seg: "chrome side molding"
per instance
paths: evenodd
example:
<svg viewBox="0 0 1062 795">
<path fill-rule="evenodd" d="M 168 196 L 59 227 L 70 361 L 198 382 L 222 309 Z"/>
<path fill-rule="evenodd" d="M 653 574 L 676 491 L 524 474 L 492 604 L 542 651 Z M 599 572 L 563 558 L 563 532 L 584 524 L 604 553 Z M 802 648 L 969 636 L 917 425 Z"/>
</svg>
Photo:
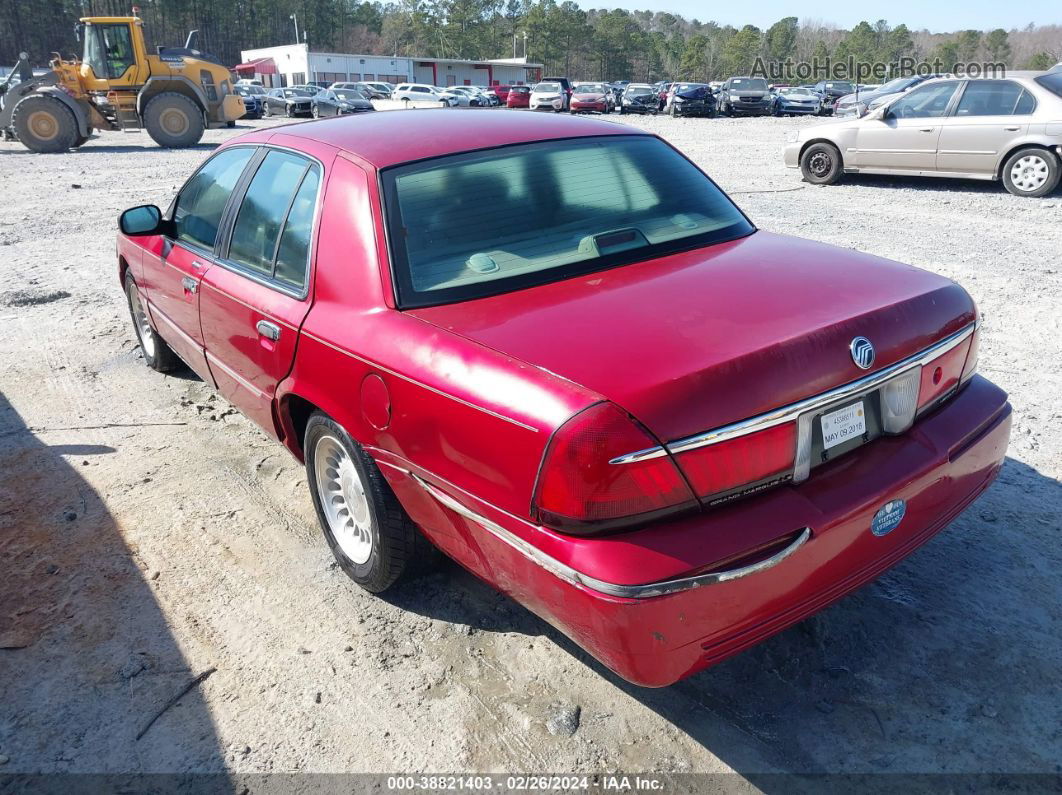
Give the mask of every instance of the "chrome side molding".
<svg viewBox="0 0 1062 795">
<path fill-rule="evenodd" d="M 561 579 L 575 585 L 580 585 L 603 594 L 624 598 L 649 598 L 689 590 L 708 585 L 736 580 L 774 567 L 796 552 L 811 536 L 810 528 L 805 527 L 789 545 L 768 558 L 742 567 L 693 576 L 637 585 L 627 585 L 612 583 L 591 577 L 557 560 L 498 524 L 473 511 L 414 473 L 409 473 L 415 482 L 444 507 L 475 523 L 534 562 Z"/>
<path fill-rule="evenodd" d="M 733 424 L 657 446 L 637 451 L 611 459 L 610 464 L 623 464 L 675 454 L 715 444 L 796 420 L 802 414 L 822 408 L 836 401 L 841 401 L 875 389 L 907 369 L 923 365 L 956 347 L 968 338 L 979 324 L 978 320 L 920 352 L 869 375 L 828 391 Z"/>
</svg>

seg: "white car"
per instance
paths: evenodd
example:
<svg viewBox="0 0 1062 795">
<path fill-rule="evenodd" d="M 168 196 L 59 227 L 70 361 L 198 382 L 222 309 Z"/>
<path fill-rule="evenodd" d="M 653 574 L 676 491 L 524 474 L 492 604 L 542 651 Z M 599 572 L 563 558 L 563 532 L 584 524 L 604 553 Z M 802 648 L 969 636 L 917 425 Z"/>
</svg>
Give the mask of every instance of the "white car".
<svg viewBox="0 0 1062 795">
<path fill-rule="evenodd" d="M 391 84 L 383 82 L 365 81 L 364 85 L 382 97 L 380 98 L 391 98 L 394 86 Z"/>
<path fill-rule="evenodd" d="M 426 102 L 438 102 L 450 107 L 460 104 L 460 99 L 454 94 L 437 87 L 425 84 L 402 83 L 397 85 L 392 94 L 392 99 L 407 102 L 417 101 Z"/>
<path fill-rule="evenodd" d="M 457 97 L 458 103 L 461 107 L 477 107 L 487 105 L 487 100 L 474 91 L 471 86 L 450 86 L 445 89 L 445 91 Z"/>
<path fill-rule="evenodd" d="M 567 94 L 560 83 L 547 81 L 536 84 L 532 90 L 528 106 L 532 110 L 552 110 L 556 112 L 564 111 L 567 107 Z"/>
</svg>

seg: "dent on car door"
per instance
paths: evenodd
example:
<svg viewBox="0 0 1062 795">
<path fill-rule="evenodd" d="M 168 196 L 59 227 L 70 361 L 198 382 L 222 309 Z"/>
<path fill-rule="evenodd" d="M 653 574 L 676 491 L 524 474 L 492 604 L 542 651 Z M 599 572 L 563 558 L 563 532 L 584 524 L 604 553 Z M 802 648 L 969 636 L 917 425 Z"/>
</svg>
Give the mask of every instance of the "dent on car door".
<svg viewBox="0 0 1062 795">
<path fill-rule="evenodd" d="M 936 168 L 941 171 L 994 176 L 1000 159 L 1009 149 L 1012 143 L 1018 140 L 1028 132 L 1030 118 L 1036 107 L 1035 98 L 1018 83 L 1008 80 L 975 80 L 966 84 L 952 114 L 942 121 L 942 130 L 939 141 Z"/>
<path fill-rule="evenodd" d="M 322 192 L 323 170 L 319 162 L 286 150 L 266 149 L 252 167 L 256 171 L 235 203 L 220 246 L 218 264 L 204 277 L 200 308 L 208 364 L 221 394 L 272 435 L 277 435 L 271 406 L 278 382 L 287 375 L 293 362 L 298 330 L 309 308 L 310 258 L 318 195 Z"/>
<path fill-rule="evenodd" d="M 856 139 L 855 165 L 865 170 L 906 171 L 932 171 L 936 165 L 937 143 L 941 132 L 942 122 L 947 113 L 957 86 L 958 81 L 947 81 L 927 85 L 907 93 L 890 105 L 884 116 L 879 119 L 866 119 L 859 124 Z"/>
<path fill-rule="evenodd" d="M 213 264 L 213 252 L 224 211 L 234 189 L 255 151 L 252 147 L 233 147 L 211 157 L 188 181 L 178 194 L 171 208 L 173 237 L 152 237 L 146 241 L 143 262 L 143 282 L 140 286 L 146 294 L 150 314 L 156 329 L 185 362 L 206 381 L 211 380 L 205 357 L 199 314 L 200 282 Z"/>
</svg>

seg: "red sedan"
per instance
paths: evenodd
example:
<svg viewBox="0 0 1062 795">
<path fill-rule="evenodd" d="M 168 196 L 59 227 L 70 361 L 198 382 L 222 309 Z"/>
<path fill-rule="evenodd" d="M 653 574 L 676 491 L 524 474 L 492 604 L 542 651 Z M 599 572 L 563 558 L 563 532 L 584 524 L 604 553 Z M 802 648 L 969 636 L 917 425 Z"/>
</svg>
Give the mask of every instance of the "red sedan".
<svg viewBox="0 0 1062 795">
<path fill-rule="evenodd" d="M 122 214 L 117 263 L 145 360 L 162 372 L 184 362 L 302 461 L 324 537 L 344 571 L 365 589 L 379 593 L 431 556 L 429 543 L 559 628 L 621 676 L 646 686 L 671 684 L 803 619 L 879 575 L 943 528 L 988 486 L 1001 467 L 1010 431 L 1010 407 L 1003 391 L 976 373 L 979 317 L 968 293 L 944 277 L 848 250 L 760 231 L 718 187 L 678 151 L 652 134 L 589 119 L 409 111 L 258 130 L 220 146 L 181 189 L 167 212 L 145 205 Z"/>
<path fill-rule="evenodd" d="M 528 108 L 530 102 L 531 86 L 512 86 L 508 93 L 505 102 L 507 108 Z"/>
<path fill-rule="evenodd" d="M 609 101 L 609 91 L 603 84 L 585 83 L 579 83 L 574 86 L 570 102 L 570 112 L 574 114 L 591 112 L 602 113 L 608 113 L 611 109 Z"/>
</svg>

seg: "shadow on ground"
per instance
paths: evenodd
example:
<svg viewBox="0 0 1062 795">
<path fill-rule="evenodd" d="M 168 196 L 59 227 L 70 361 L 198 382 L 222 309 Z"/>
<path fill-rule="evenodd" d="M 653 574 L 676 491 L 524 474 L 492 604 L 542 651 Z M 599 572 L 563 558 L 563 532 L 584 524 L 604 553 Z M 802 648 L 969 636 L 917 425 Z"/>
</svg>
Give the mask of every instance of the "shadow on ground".
<svg viewBox="0 0 1062 795">
<path fill-rule="evenodd" d="M 100 445 L 64 445 L 51 447 L 31 432 L 5 397 L 0 396 L 0 613 L 0 753 L 6 758 L 0 790 L 66 788 L 67 792 L 96 786 L 141 789 L 139 773 L 213 773 L 212 782 L 224 786 L 224 759 L 208 708 L 197 687 L 170 707 L 137 739 L 152 718 L 201 671 L 191 671 L 154 596 L 149 572 L 142 571 L 102 498 L 78 472 L 84 456 L 112 455 L 115 449 Z M 88 773 L 120 774 L 120 782 L 79 777 Z M 151 784 L 169 789 L 174 780 L 162 777 Z M 44 778 L 14 779 L 11 774 L 46 774 Z"/>
<path fill-rule="evenodd" d="M 669 688 L 650 690 L 622 681 L 553 628 L 488 586 L 453 567 L 400 588 L 388 600 L 404 609 L 483 630 L 546 636 L 626 693 L 658 713 L 765 792 L 793 791 L 794 779 L 776 774 L 974 773 L 1045 774 L 1057 777 L 1062 719 L 1062 643 L 1057 606 L 1062 587 L 1057 576 L 1057 536 L 1062 527 L 1062 484 L 1013 459 L 1008 459 L 998 482 L 942 533 L 881 578 L 814 617 L 713 668 Z"/>
</svg>

